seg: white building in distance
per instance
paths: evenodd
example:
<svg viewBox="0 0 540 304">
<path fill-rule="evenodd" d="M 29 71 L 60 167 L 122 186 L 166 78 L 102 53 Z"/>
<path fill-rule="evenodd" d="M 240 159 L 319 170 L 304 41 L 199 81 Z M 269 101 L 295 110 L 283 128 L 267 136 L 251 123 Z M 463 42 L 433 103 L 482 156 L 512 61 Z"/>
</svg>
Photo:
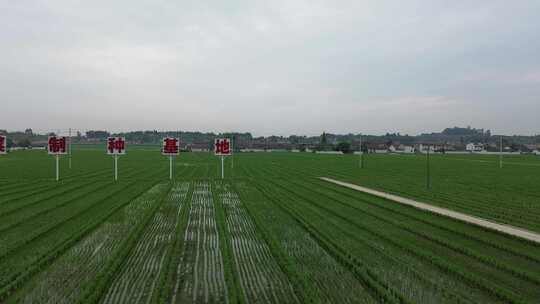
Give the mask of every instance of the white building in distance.
<svg viewBox="0 0 540 304">
<path fill-rule="evenodd" d="M 472 143 L 470 143 L 466 145 L 466 151 L 473 152 L 481 152 L 485 150 L 484 145 L 482 144 Z"/>
</svg>

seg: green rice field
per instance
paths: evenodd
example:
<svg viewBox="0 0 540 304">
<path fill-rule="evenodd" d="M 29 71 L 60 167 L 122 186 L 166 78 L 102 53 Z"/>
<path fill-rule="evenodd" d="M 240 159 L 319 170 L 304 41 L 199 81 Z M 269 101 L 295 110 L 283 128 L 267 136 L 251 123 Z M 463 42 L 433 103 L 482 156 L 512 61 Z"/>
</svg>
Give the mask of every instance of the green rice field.
<svg viewBox="0 0 540 304">
<path fill-rule="evenodd" d="M 540 244 L 468 224 L 322 181 L 318 177 L 328 177 L 399 195 L 500 223 L 507 224 L 540 233 L 540 156 L 505 156 L 503 168 L 499 168 L 499 157 L 494 155 L 430 155 L 430 179 L 428 188 L 426 155 L 364 155 L 362 169 L 359 155 L 324 155 L 312 153 L 240 153 L 225 159 L 225 178 L 221 179 L 221 160 L 210 153 L 183 153 L 174 160 L 174 179 L 169 181 L 169 160 L 154 146 L 129 147 L 126 155 L 119 158 L 119 180 L 114 182 L 113 159 L 99 146 L 74 146 L 70 170 L 67 155 L 60 159 L 60 181 L 55 181 L 55 159 L 42 150 L 14 152 L 0 157 L 0 303 L 540 303 Z"/>
</svg>

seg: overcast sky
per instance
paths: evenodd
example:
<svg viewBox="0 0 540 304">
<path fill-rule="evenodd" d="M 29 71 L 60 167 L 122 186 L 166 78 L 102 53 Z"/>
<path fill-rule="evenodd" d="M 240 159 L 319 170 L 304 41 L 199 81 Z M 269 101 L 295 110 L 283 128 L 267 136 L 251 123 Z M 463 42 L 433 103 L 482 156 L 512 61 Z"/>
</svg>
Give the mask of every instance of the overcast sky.
<svg viewBox="0 0 540 304">
<path fill-rule="evenodd" d="M 493 133 L 516 134 L 540 134 L 540 1 L 477 0 L 437 1 L 433 0 L 313 1 L 277 0 L 267 1 L 239 0 L 217 1 L 100 1 L 14 1 L 0 0 L 0 129 L 21 130 L 31 126 L 34 130 L 79 129 L 138 130 L 142 129 L 220 131 L 249 131 L 256 135 L 319 134 L 323 131 L 338 133 L 372 133 L 399 132 L 413 134 L 436 131 L 453 125 L 492 129 Z"/>
</svg>

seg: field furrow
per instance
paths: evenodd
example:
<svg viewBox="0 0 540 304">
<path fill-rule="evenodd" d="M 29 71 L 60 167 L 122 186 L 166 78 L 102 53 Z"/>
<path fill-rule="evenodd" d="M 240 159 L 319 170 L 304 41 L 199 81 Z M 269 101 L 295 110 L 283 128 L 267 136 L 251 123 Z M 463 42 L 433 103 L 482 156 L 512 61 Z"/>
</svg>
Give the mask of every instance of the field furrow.
<svg viewBox="0 0 540 304">
<path fill-rule="evenodd" d="M 241 203 L 237 193 L 233 189 L 231 185 L 227 183 L 216 183 L 215 191 L 218 192 L 219 207 L 224 209 L 226 225 L 229 235 L 230 248 L 232 248 L 232 255 L 240 283 L 240 287 L 245 303 L 293 303 L 297 300 L 290 283 L 273 256 L 268 246 L 260 236 L 249 214 Z"/>
<path fill-rule="evenodd" d="M 168 196 L 154 215 L 150 223 L 145 227 L 142 235 L 136 244 L 134 249 L 130 252 L 124 263 L 103 297 L 102 303 L 146 303 L 151 300 L 153 295 L 158 289 L 156 285 L 157 281 L 161 274 L 165 258 L 172 249 L 172 242 L 180 214 L 184 205 L 184 201 L 188 192 L 189 183 L 177 183 L 173 185 Z"/>
<path fill-rule="evenodd" d="M 80 301 L 93 284 L 102 276 L 106 266 L 113 260 L 124 241 L 142 221 L 146 213 L 151 210 L 153 205 L 158 204 L 158 199 L 167 188 L 163 183 L 153 187 L 105 220 L 98 228 L 78 242 L 37 275 L 9 300 L 8 303 L 72 303 Z"/>
<path fill-rule="evenodd" d="M 75 212 L 66 216 L 61 214 L 56 218 L 41 218 L 39 223 L 27 227 L 28 230 L 21 230 L 18 235 L 26 237 L 18 241 L 15 237 L 12 250 L 8 251 L 0 261 L 0 300 L 13 289 L 18 287 L 24 282 L 43 265 L 47 264 L 68 248 L 112 213 L 146 190 L 151 183 L 138 182 L 124 185 L 120 184 L 112 187 L 110 191 L 101 193 L 95 196 L 90 196 L 85 199 L 85 207 L 74 210 Z"/>
<path fill-rule="evenodd" d="M 288 214 L 275 206 L 265 195 L 248 183 L 238 182 L 237 187 L 241 194 L 241 199 L 261 230 L 265 233 L 267 239 L 271 244 L 275 256 L 279 256 L 281 265 L 291 280 L 294 288 L 299 294 L 301 302 L 346 303 L 375 303 L 370 293 L 362 283 L 358 281 L 354 274 L 344 267 L 331 255 L 303 228 Z"/>
<path fill-rule="evenodd" d="M 224 274 L 223 263 L 215 214 L 215 209 L 211 191 L 210 182 L 194 182 L 194 188 L 191 200 L 191 208 L 189 214 L 189 218 L 184 237 L 183 251 L 181 255 L 181 261 L 178 266 L 174 280 L 176 282 L 172 292 L 172 303 L 228 303 L 228 294 Z"/>
</svg>

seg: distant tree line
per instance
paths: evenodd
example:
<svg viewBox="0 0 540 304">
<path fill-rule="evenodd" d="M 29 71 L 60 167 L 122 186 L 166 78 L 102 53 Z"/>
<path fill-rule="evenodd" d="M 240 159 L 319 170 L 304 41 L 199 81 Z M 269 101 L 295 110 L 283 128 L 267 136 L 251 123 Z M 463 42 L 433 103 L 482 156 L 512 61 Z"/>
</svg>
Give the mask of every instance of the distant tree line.
<svg viewBox="0 0 540 304">
<path fill-rule="evenodd" d="M 500 136 L 491 134 L 490 130 L 456 127 L 444 129 L 442 132 L 417 135 L 413 136 L 407 134 L 393 133 L 387 133 L 383 135 L 339 134 L 335 134 L 324 132 L 318 136 L 308 136 L 302 135 L 254 137 L 248 132 L 241 133 L 237 132 L 220 133 L 191 131 L 161 131 L 153 130 L 112 133 L 105 130 L 92 130 L 84 132 L 74 131 L 72 139 L 74 143 L 90 143 L 101 142 L 110 136 L 124 136 L 129 143 L 136 144 L 159 144 L 162 138 L 168 136 L 179 136 L 183 144 L 197 144 L 210 147 L 215 137 L 228 137 L 233 139 L 235 149 L 242 147 L 255 147 L 259 148 L 282 147 L 286 149 L 294 149 L 305 150 L 309 147 L 311 149 L 327 151 L 337 150 L 346 153 L 359 149 L 360 138 L 364 144 L 362 149 L 366 149 L 366 142 L 372 145 L 381 144 L 389 145 L 396 143 L 407 145 L 412 145 L 420 143 L 429 144 L 438 144 L 442 143 L 463 146 L 471 142 L 495 145 L 499 144 Z M 54 136 L 54 132 L 38 134 L 29 128 L 24 131 L 9 132 L 5 130 L 0 130 L 0 134 L 8 135 L 8 146 L 28 147 L 46 144 L 48 134 Z M 522 149 L 523 145 L 540 144 L 540 135 L 528 136 L 515 135 L 513 136 L 504 136 L 504 145 L 516 149 Z"/>
</svg>

